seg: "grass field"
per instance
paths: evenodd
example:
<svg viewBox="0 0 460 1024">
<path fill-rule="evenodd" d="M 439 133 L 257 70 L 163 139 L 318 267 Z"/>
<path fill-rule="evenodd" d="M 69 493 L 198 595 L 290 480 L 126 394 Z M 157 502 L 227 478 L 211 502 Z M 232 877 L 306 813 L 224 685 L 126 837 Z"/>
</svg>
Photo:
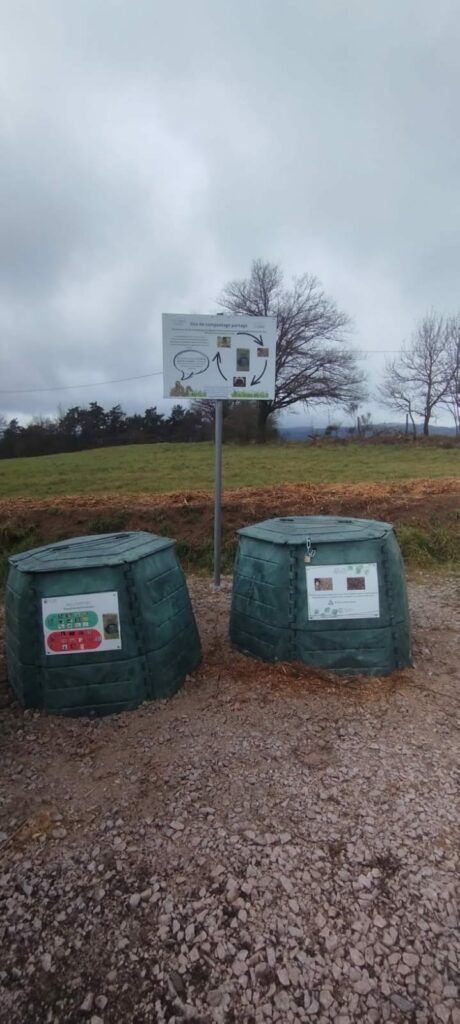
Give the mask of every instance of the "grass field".
<svg viewBox="0 0 460 1024">
<path fill-rule="evenodd" d="M 4 497 L 47 497 L 78 494 L 157 493 L 188 490 L 211 489 L 213 484 L 213 445 L 209 443 L 195 444 L 160 444 L 99 449 L 69 454 L 0 461 L 0 495 Z M 355 483 L 365 481 L 382 481 L 429 477 L 460 476 L 460 453 L 458 449 L 402 445 L 356 444 L 321 446 L 296 444 L 267 446 L 225 446 L 223 462 L 224 488 L 265 487 L 288 483 Z"/>
</svg>

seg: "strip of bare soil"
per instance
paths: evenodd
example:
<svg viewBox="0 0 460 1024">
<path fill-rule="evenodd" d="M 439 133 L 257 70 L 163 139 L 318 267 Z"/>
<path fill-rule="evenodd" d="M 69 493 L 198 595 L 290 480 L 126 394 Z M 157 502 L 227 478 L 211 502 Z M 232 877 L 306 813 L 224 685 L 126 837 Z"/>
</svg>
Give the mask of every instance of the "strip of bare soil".
<svg viewBox="0 0 460 1024">
<path fill-rule="evenodd" d="M 163 495 L 153 494 L 102 495 L 41 499 L 21 498 L 0 500 L 0 539 L 4 552 L 19 546 L 31 546 L 81 534 L 111 532 L 129 529 L 142 529 L 174 537 L 179 543 L 179 553 L 187 567 L 206 567 L 210 558 L 214 499 L 209 491 L 183 491 Z M 230 566 L 236 532 L 239 528 L 265 519 L 283 515 L 337 514 L 390 521 L 397 527 L 412 527 L 427 531 L 444 530 L 454 553 L 459 543 L 460 478 L 438 478 L 383 483 L 286 485 L 260 489 L 244 488 L 225 492 L 223 499 L 223 539 L 224 557 Z"/>
</svg>

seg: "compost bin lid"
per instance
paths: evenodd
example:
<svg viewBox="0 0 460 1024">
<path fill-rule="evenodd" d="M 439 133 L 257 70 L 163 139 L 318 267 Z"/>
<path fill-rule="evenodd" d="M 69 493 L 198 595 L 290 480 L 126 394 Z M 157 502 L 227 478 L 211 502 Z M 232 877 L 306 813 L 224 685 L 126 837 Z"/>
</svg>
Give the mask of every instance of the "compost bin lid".
<svg viewBox="0 0 460 1024">
<path fill-rule="evenodd" d="M 22 572 L 50 572 L 92 568 L 90 567 L 112 566 L 134 561 L 173 545 L 173 540 L 141 531 L 134 531 L 112 534 L 100 534 L 74 538 L 27 551 L 27 552 L 9 557 L 9 563 Z"/>
<path fill-rule="evenodd" d="M 391 524 L 383 522 L 363 519 L 328 516 L 294 516 L 270 519 L 254 525 L 240 529 L 238 534 L 276 544 L 297 545 L 305 544 L 307 538 L 316 543 L 335 543 L 351 541 L 362 541 L 382 538 L 393 529 Z"/>
</svg>

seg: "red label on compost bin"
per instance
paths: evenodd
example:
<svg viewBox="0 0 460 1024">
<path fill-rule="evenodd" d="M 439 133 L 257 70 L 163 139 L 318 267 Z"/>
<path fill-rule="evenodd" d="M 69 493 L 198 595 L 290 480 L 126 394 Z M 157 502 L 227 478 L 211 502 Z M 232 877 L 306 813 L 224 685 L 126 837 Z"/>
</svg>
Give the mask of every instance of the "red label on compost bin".
<svg viewBox="0 0 460 1024">
<path fill-rule="evenodd" d="M 49 634 L 47 638 L 47 645 L 50 650 L 55 653 L 60 653 L 95 650 L 99 647 L 102 641 L 101 633 L 98 630 L 89 628 L 90 629 L 83 629 L 54 631 Z"/>
</svg>

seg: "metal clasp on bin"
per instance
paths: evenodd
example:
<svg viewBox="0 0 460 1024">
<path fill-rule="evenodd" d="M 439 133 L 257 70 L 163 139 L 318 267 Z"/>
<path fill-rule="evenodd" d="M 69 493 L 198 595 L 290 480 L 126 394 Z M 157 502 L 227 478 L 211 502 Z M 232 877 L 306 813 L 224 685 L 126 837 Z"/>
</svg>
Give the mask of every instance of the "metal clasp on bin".
<svg viewBox="0 0 460 1024">
<path fill-rule="evenodd" d="M 316 550 L 312 546 L 310 537 L 306 537 L 306 552 L 304 560 L 306 564 L 310 563 L 313 558 L 314 558 L 316 554 Z"/>
</svg>

